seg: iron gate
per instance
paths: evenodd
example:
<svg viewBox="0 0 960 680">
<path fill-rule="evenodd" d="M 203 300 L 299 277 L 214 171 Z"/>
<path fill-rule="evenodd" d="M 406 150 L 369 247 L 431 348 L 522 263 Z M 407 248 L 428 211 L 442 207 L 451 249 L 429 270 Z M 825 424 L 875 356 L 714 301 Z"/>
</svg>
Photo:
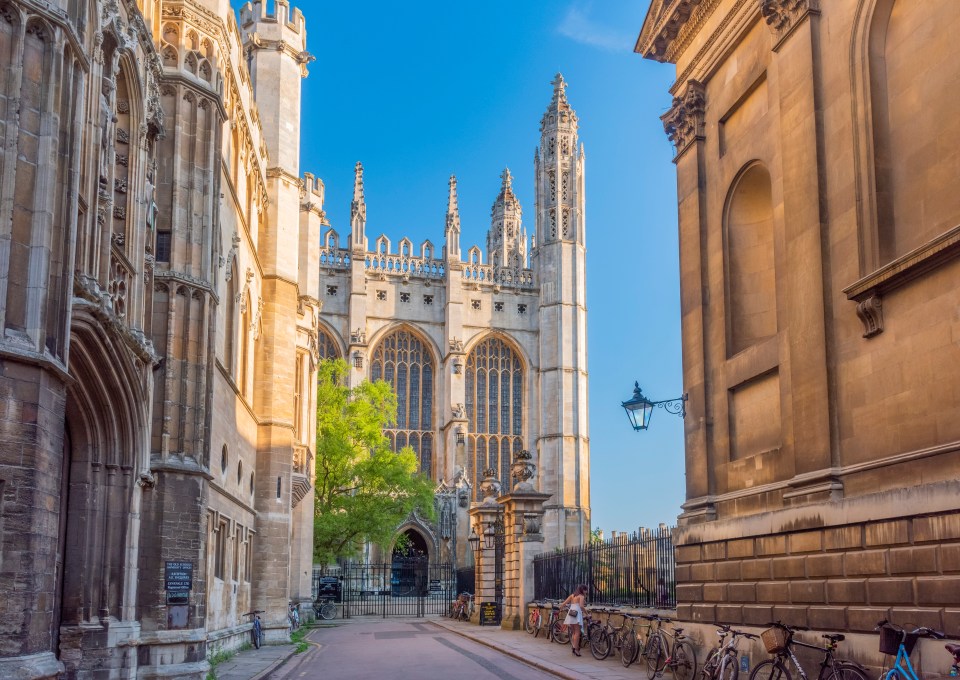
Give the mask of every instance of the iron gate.
<svg viewBox="0 0 960 680">
<path fill-rule="evenodd" d="M 345 565 L 339 572 L 341 609 L 343 618 L 362 616 L 399 616 L 420 617 L 437 614 L 446 615 L 456 594 L 456 573 L 451 564 L 433 564 L 424 559 L 396 559 L 391 563 Z"/>
<path fill-rule="evenodd" d="M 497 624 L 502 620 L 504 593 L 504 571 L 505 549 L 505 530 L 503 514 L 501 505 L 501 510 L 494 524 L 494 599 L 496 604 Z"/>
</svg>

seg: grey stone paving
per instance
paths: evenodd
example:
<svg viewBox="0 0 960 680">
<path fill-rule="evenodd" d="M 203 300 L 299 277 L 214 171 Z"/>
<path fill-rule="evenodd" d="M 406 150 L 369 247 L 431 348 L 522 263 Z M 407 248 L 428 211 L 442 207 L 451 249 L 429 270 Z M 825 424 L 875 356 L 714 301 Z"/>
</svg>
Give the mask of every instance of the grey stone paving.
<svg viewBox="0 0 960 680">
<path fill-rule="evenodd" d="M 214 670 L 217 680 L 260 680 L 267 677 L 270 671 L 274 669 L 294 653 L 296 646 L 289 644 L 284 645 L 264 645 L 259 650 L 253 649 L 242 651 L 218 665 Z"/>
</svg>

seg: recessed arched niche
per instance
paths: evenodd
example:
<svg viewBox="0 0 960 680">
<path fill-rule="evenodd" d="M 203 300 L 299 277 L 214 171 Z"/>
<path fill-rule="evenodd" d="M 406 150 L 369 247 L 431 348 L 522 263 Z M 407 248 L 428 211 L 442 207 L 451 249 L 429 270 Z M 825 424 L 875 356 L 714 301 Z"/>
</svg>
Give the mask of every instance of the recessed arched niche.
<svg viewBox="0 0 960 680">
<path fill-rule="evenodd" d="M 745 167 L 733 182 L 728 198 L 724 218 L 724 240 L 727 323 L 727 355 L 732 356 L 775 335 L 777 331 L 776 286 L 773 207 L 770 175 L 762 163 L 756 162 Z"/>
</svg>

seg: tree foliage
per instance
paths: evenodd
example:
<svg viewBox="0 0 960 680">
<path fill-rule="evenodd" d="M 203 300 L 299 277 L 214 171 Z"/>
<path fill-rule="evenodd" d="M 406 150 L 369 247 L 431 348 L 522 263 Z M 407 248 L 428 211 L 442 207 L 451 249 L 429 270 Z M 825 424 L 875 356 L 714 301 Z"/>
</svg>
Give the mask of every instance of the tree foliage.
<svg viewBox="0 0 960 680">
<path fill-rule="evenodd" d="M 319 563 L 328 563 L 336 558 L 355 556 L 365 542 L 387 544 L 400 523 L 415 509 L 423 516 L 433 518 L 433 485 L 429 478 L 419 473 L 416 453 L 409 446 L 395 453 L 382 429 L 396 423 L 397 401 L 389 383 L 364 381 L 352 389 L 345 384 L 350 369 L 343 359 L 321 362 L 318 382 L 314 541 L 314 554 Z"/>
</svg>

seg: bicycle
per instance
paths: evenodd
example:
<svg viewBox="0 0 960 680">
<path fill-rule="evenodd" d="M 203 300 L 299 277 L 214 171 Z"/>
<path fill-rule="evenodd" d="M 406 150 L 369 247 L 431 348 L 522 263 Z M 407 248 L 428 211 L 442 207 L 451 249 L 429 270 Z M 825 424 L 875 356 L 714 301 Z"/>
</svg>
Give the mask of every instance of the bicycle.
<svg viewBox="0 0 960 680">
<path fill-rule="evenodd" d="M 253 617 L 251 631 L 252 643 L 255 648 L 259 649 L 263 642 L 264 635 L 259 614 L 264 613 L 264 610 L 254 610 L 250 612 L 242 614 L 243 617 L 249 616 Z"/>
<path fill-rule="evenodd" d="M 538 637 L 543 627 L 543 618 L 542 608 L 553 603 L 550 599 L 543 601 L 535 601 L 526 621 L 526 628 L 527 632 L 535 637 Z"/>
<path fill-rule="evenodd" d="M 794 634 L 799 631 L 809 630 L 803 627 L 789 626 L 778 621 L 768 625 L 772 627 L 760 634 L 767 651 L 775 657 L 762 662 L 755 667 L 749 676 L 750 680 L 792 680 L 787 665 L 788 659 L 803 680 L 809 679 L 792 649 L 794 645 L 823 652 L 824 656 L 821 662 L 818 680 L 870 680 L 864 668 L 852 661 L 836 658 L 834 654 L 839 643 L 846 638 L 841 634 L 825 634 L 821 636 L 827 640 L 827 647 L 822 647 L 795 639 Z"/>
<path fill-rule="evenodd" d="M 935 639 L 945 639 L 945 633 L 924 627 L 920 627 L 910 632 L 885 620 L 878 623 L 876 630 L 880 630 L 880 638 L 879 651 L 884 654 L 897 656 L 891 669 L 880 676 L 886 680 L 920 680 L 911 663 L 910 656 L 917 641 L 921 637 L 929 637 Z M 949 652 L 951 646 L 957 649 L 952 651 L 956 661 L 960 647 L 953 645 L 946 645 Z"/>
<path fill-rule="evenodd" d="M 331 596 L 328 596 L 319 601 L 319 605 L 316 609 L 317 617 L 323 620 L 332 620 L 336 615 L 336 609 L 335 598 Z"/>
<path fill-rule="evenodd" d="M 465 592 L 460 594 L 456 600 L 452 603 L 450 616 L 456 620 L 461 621 L 469 620 L 470 616 L 470 609 L 469 607 L 472 596 Z"/>
<path fill-rule="evenodd" d="M 737 643 L 739 638 L 756 639 L 756 635 L 733 629 L 727 625 L 720 625 L 717 632 L 718 638 L 718 646 L 711 649 L 707 656 L 701 672 L 701 680 L 737 680 L 739 673 L 738 654 Z M 730 635 L 730 641 L 726 642 L 727 635 Z"/>
<path fill-rule="evenodd" d="M 536 638 L 539 634 L 542 623 L 542 614 L 539 608 L 543 605 L 536 600 L 532 605 L 525 620 L 525 629 L 527 633 L 532 635 Z"/>
<path fill-rule="evenodd" d="M 690 680 L 697 672 L 697 662 L 695 652 L 683 633 L 683 629 L 674 626 L 672 632 L 664 629 L 662 623 L 672 623 L 672 619 L 652 615 L 653 620 L 658 624 L 651 631 L 647 644 L 646 655 L 648 671 L 648 678 L 652 680 L 663 673 L 666 668 L 670 668 L 676 680 Z"/>
<path fill-rule="evenodd" d="M 618 650 L 622 647 L 622 633 L 626 624 L 626 617 L 623 618 L 619 627 L 611 626 L 610 617 L 621 612 L 617 609 L 599 609 L 599 613 L 607 615 L 605 621 L 593 629 L 590 636 L 591 653 L 598 661 L 606 658 L 614 648 Z"/>
<path fill-rule="evenodd" d="M 630 630 L 623 633 L 623 639 L 620 649 L 620 654 L 621 662 L 624 667 L 628 667 L 636 661 L 640 654 L 641 649 L 645 647 L 646 638 L 642 636 L 641 631 L 636 630 L 636 622 L 644 617 L 641 616 L 624 614 L 625 622 L 630 621 Z M 650 627 L 649 623 L 640 625 L 649 631 Z"/>
<path fill-rule="evenodd" d="M 953 661 L 949 675 L 951 677 L 955 677 L 960 676 L 960 645 L 948 644 L 944 647 L 953 657 Z"/>
<path fill-rule="evenodd" d="M 299 603 L 291 603 L 289 606 L 288 617 L 290 621 L 292 631 L 297 630 L 301 625 L 299 609 Z"/>
</svg>

